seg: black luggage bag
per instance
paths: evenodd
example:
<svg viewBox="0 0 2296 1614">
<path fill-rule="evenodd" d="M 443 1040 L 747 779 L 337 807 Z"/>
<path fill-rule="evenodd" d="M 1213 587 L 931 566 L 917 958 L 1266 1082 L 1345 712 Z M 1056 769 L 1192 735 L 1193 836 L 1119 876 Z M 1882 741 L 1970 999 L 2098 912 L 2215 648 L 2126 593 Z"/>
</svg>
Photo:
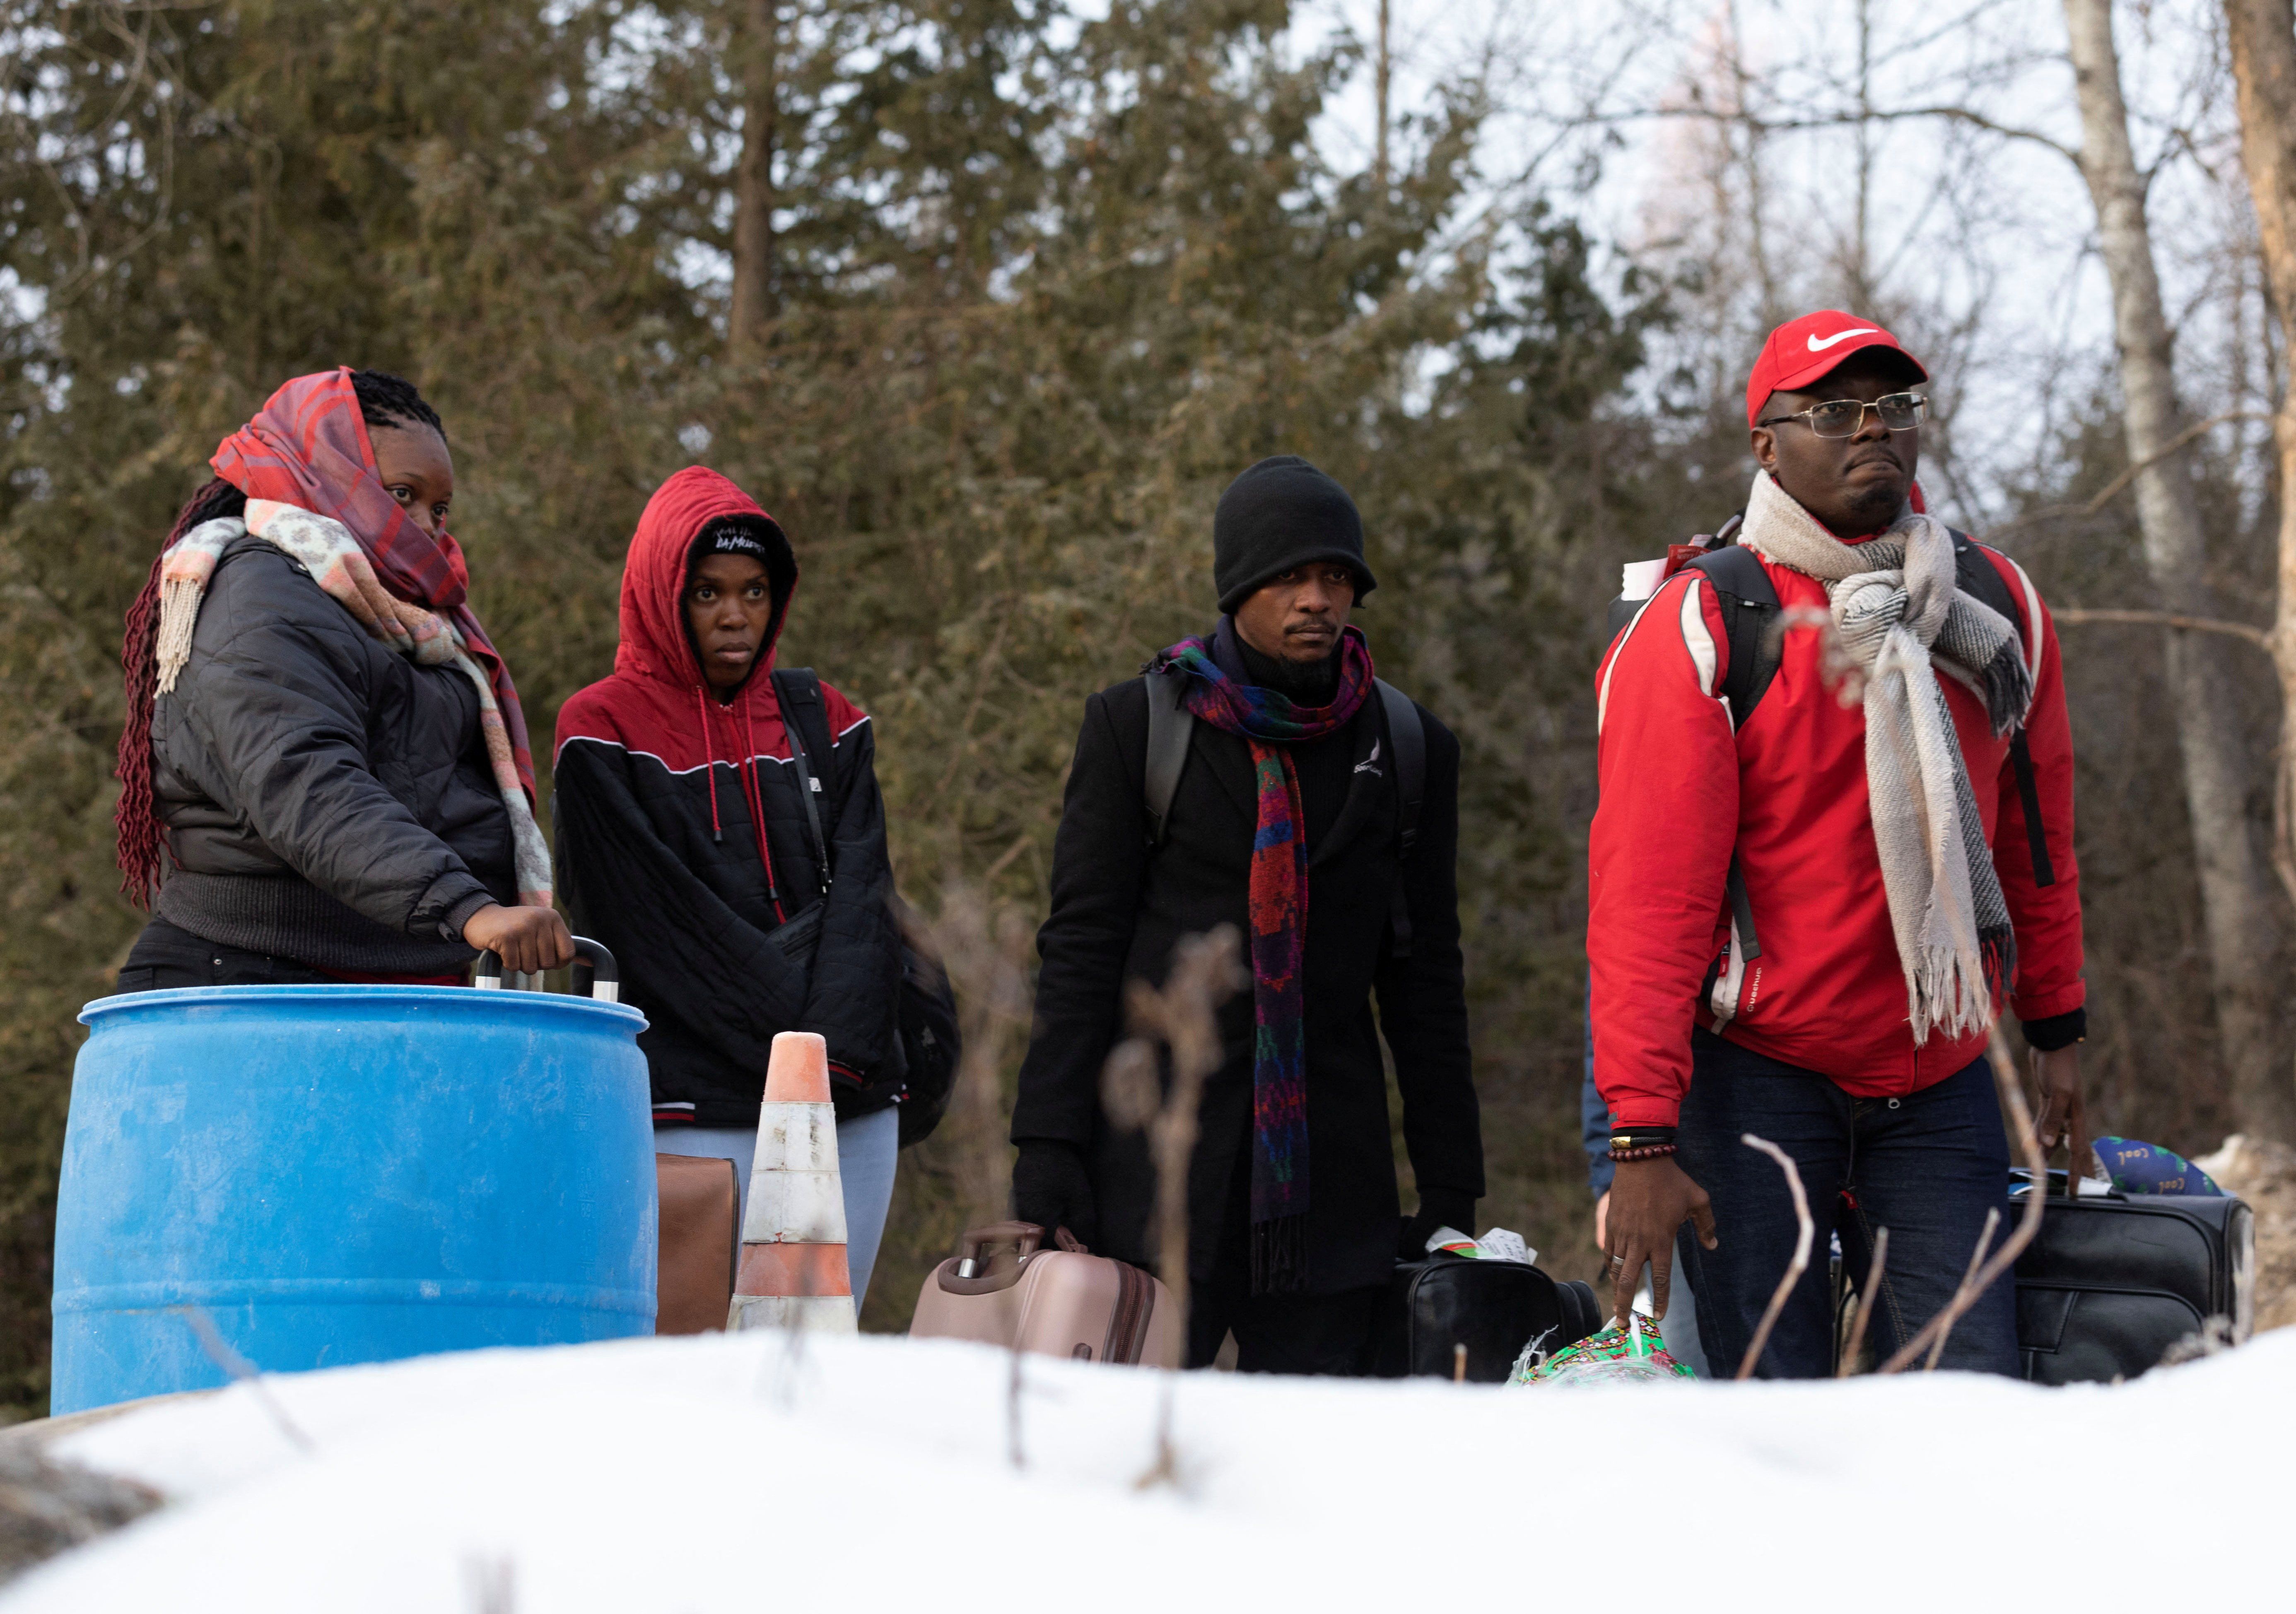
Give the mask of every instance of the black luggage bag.
<svg viewBox="0 0 2296 1614">
<path fill-rule="evenodd" d="M 2226 1318 L 2234 1342 L 2246 1340 L 2252 1325 L 2253 1222 L 2250 1208 L 2237 1197 L 2124 1195 L 2063 1197 L 2063 1172 L 2056 1171 L 2038 1234 L 2016 1266 L 2018 1334 L 2023 1377 L 2048 1386 L 2136 1377 L 2159 1364 L 2170 1347 L 2200 1331 L 2211 1317 Z M 2012 1226 L 2023 1211 L 2021 1194 L 2014 1191 L 2004 1213 Z"/>
<path fill-rule="evenodd" d="M 1375 1348 L 1373 1372 L 1379 1377 L 1428 1376 L 1452 1378 L 1457 1373 L 1456 1347 L 1466 1346 L 1465 1379 L 1471 1382 L 1505 1382 L 1527 1342 L 1548 1334 L 1543 1348 L 1550 1354 L 1595 1332 L 1603 1322 L 1593 1290 L 1586 1282 L 1559 1282 L 1533 1266 L 1439 1254 L 1423 1260 L 1398 1264 L 1392 1277 Z"/>
</svg>

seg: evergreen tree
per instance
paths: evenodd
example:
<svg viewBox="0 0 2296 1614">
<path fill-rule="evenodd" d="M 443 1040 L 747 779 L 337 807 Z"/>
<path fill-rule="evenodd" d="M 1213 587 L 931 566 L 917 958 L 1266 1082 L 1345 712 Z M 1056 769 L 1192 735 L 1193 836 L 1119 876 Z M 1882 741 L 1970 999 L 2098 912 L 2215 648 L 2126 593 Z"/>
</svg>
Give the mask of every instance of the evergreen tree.
<svg viewBox="0 0 2296 1614">
<path fill-rule="evenodd" d="M 119 616 L 213 445 L 287 375 L 343 362 L 416 379 L 447 421 L 475 597 L 524 692 L 541 759 L 559 703 L 611 666 L 621 553 L 647 493 L 673 469 L 704 459 L 750 487 L 789 527 L 805 571 L 783 656 L 820 668 L 875 714 L 898 873 L 925 908 L 957 877 L 1035 918 L 1082 697 L 1210 618 L 1210 513 L 1226 480 L 1263 454 L 1306 454 L 1357 492 L 1383 586 L 1361 615 L 1383 673 L 1429 700 L 1467 746 L 1462 887 L 1496 1189 L 1486 1213 L 1554 1248 L 1582 1238 L 1574 1145 L 1581 840 L 1593 776 L 1585 687 L 1617 561 L 1704 521 L 1622 392 L 1655 306 L 1641 288 L 1608 299 L 1596 248 L 1552 217 L 1468 218 L 1481 105 L 1470 86 L 1396 130 L 1386 176 L 1334 170 L 1311 138 L 1330 94 L 1360 63 L 1351 41 L 1296 59 L 1282 0 L 1128 0 L 1082 26 L 1033 0 L 693 0 L 687 4 L 226 1 L 199 10 L 0 0 L 0 33 L 13 47 L 0 123 L 0 355 L 8 410 L 0 431 L 0 658 L 15 697 L 0 718 L 0 865 L 9 898 L 0 1075 L 0 1397 L 35 1406 L 43 1393 L 48 1221 L 78 1004 L 103 992 L 141 918 L 114 893 L 110 828 Z M 902 1327 L 919 1276 L 971 1208 L 961 1138 L 911 1152 L 867 1322 Z M 735 342 L 732 293 L 743 262 L 763 276 L 752 326 Z"/>
</svg>

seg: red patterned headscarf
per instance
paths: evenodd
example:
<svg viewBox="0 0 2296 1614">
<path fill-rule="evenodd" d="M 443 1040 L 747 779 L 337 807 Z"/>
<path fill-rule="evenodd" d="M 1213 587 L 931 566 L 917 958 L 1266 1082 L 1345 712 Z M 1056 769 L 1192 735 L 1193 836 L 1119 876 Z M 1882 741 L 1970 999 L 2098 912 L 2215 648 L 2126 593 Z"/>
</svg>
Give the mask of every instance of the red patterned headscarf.
<svg viewBox="0 0 2296 1614">
<path fill-rule="evenodd" d="M 449 535 L 427 536 L 382 486 L 348 366 L 293 379 L 278 389 L 251 421 L 221 444 L 209 462 L 219 477 L 250 497 L 293 505 L 338 520 L 354 535 L 383 585 L 397 595 L 447 617 L 460 632 L 472 658 L 486 670 L 508 733 L 518 774 L 531 802 L 535 791 L 532 759 L 521 708 L 508 670 L 467 603 L 468 571 L 460 545 Z M 146 902 L 159 875 L 159 835 L 151 791 L 150 732 L 161 561 L 155 561 L 151 577 L 129 612 L 123 658 L 127 681 L 127 721 L 119 749 L 119 859 L 128 896 Z M 169 534 L 167 548 L 184 536 L 181 527 Z"/>
</svg>

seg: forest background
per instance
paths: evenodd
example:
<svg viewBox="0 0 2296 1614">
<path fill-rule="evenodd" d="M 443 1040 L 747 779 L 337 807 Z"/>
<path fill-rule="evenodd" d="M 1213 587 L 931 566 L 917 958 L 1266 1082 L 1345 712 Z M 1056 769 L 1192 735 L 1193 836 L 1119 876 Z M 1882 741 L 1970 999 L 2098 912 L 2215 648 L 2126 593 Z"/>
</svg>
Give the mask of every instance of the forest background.
<svg viewBox="0 0 2296 1614">
<path fill-rule="evenodd" d="M 1593 807 L 1592 673 L 1620 564 L 1722 521 L 1744 497 L 1743 372 L 1770 323 L 1827 304 L 1883 318 L 1933 365 L 1939 416 L 1923 443 L 1932 498 L 2022 561 L 2057 607 L 2152 605 L 2109 315 L 2101 314 L 2066 46 L 2043 7 L 1833 8 L 1821 26 L 1779 4 L 1546 4 L 1019 0 L 0 0 L 0 1405 L 43 1406 L 53 1185 L 81 1003 L 104 993 L 139 923 L 111 863 L 121 614 L 213 447 L 288 375 L 346 363 L 414 377 L 447 420 L 477 605 L 517 676 L 541 754 L 561 701 L 611 667 L 623 547 L 648 492 L 685 463 L 725 471 L 784 522 L 805 571 L 782 654 L 819 669 L 874 715 L 900 882 L 948 943 L 976 1053 L 951 1121 L 905 1164 L 865 1325 L 902 1328 L 923 1271 L 1004 1195 L 1000 1110 L 1025 1029 L 1030 948 L 1080 700 L 1210 617 L 1209 516 L 1225 482 L 1263 454 L 1306 454 L 1354 491 L 1382 587 L 1360 614 L 1382 670 L 1450 723 L 1464 743 L 1460 882 L 1491 1184 L 1484 1224 L 1517 1227 L 1571 1276 L 1595 1265 L 1578 1131 L 1585 829 Z M 2289 1100 L 2241 1089 L 2228 1034 L 2264 1050 L 2291 1089 L 2285 984 L 2230 1020 L 2179 765 L 2170 635 L 2153 624 L 2068 626 L 2091 995 L 2092 1121 L 2195 1153 L 2236 1127 L 2278 1131 Z M 2163 272 L 2194 430 L 2164 464 L 2198 515 L 2210 614 L 2264 623 L 2279 504 L 2267 433 L 2284 368 L 2238 167 L 2220 17 L 2166 4 L 2127 7 L 2133 129 L 2153 193 L 2180 209 Z M 2263 867 L 2279 709 L 2265 658 L 2230 645 L 2220 706 L 2245 781 L 2229 807 Z M 2244 965 L 2284 984 L 2284 903 L 2264 876 Z M 2013 247 L 2044 204 L 2070 230 L 2048 264 Z"/>
</svg>

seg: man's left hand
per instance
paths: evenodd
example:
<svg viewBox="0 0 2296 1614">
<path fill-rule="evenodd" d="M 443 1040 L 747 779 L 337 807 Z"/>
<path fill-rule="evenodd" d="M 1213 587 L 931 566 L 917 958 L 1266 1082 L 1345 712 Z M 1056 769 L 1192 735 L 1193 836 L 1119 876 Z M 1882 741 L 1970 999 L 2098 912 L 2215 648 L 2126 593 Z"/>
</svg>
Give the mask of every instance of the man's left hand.
<svg viewBox="0 0 2296 1614">
<path fill-rule="evenodd" d="M 2067 1145 L 2070 1189 L 2077 1193 L 2079 1182 L 2095 1173 L 2096 1167 L 2091 1150 L 2079 1061 L 2079 1043 L 2054 1051 L 2033 1051 L 2032 1059 L 2039 1101 L 2035 1133 L 2045 1159 L 2061 1141 Z"/>
</svg>

